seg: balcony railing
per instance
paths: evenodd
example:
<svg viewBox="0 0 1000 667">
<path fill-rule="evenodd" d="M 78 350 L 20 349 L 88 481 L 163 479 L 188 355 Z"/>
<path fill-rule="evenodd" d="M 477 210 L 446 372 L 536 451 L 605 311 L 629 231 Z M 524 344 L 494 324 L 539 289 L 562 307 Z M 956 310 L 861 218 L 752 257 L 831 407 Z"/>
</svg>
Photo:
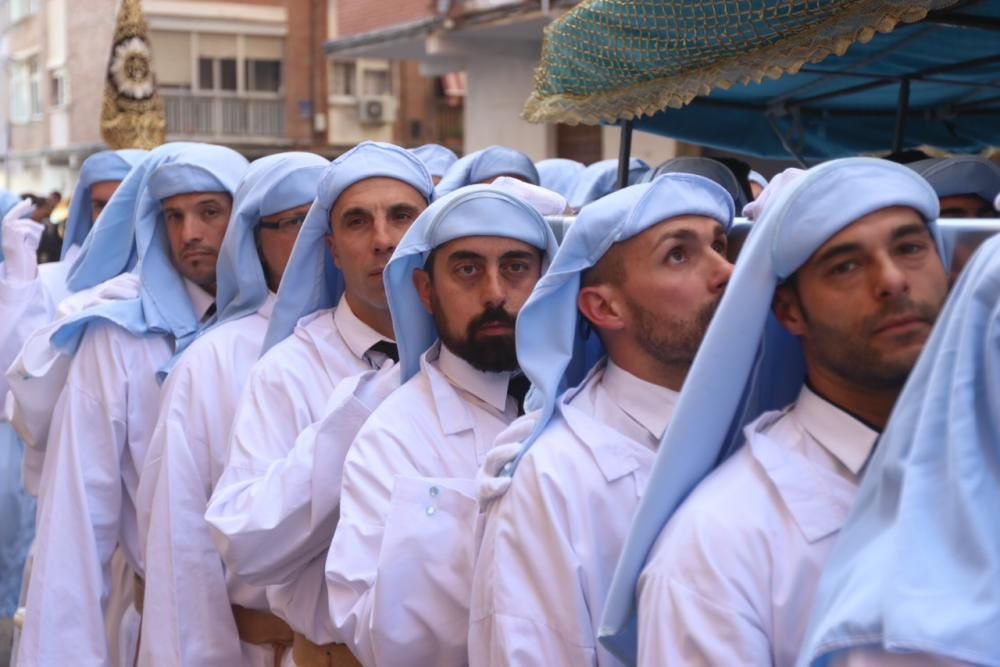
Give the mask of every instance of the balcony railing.
<svg viewBox="0 0 1000 667">
<path fill-rule="evenodd" d="M 231 95 L 217 95 L 165 89 L 160 91 L 164 101 L 167 131 L 172 138 L 225 139 L 247 142 L 271 143 L 286 137 L 285 102 L 284 97 L 250 97 Z"/>
</svg>

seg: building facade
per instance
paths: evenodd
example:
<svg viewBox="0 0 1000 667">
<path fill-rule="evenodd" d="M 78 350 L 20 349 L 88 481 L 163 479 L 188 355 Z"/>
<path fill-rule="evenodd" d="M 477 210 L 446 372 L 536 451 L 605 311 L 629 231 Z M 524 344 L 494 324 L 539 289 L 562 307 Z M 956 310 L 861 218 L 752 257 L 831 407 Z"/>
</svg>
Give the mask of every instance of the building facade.
<svg viewBox="0 0 1000 667">
<path fill-rule="evenodd" d="M 378 59 L 329 61 L 323 52 L 330 26 L 329 0 L 145 0 L 143 7 L 149 29 L 153 62 L 166 115 L 167 140 L 205 141 L 229 145 L 252 159 L 279 150 L 308 150 L 332 157 L 365 138 L 394 140 L 399 112 L 400 66 Z M 17 191 L 71 191 L 83 159 L 104 147 L 99 130 L 104 81 L 119 0 L 87 0 L 84 12 L 75 0 L 0 0 L 0 186 Z"/>
<path fill-rule="evenodd" d="M 420 74 L 440 78 L 460 72 L 465 78 L 462 151 L 469 152 L 497 143 L 520 149 L 536 160 L 552 157 L 568 157 L 588 163 L 618 156 L 618 131 L 612 128 L 530 124 L 520 118 L 521 109 L 532 88 L 535 68 L 540 57 L 544 26 L 577 3 L 569 0 L 394 0 L 392 12 L 372 12 L 367 0 L 332 0 L 330 8 L 330 38 L 325 47 L 331 58 L 381 58 L 418 63 Z M 637 132 L 632 154 L 655 164 L 678 153 L 675 141 Z"/>
</svg>

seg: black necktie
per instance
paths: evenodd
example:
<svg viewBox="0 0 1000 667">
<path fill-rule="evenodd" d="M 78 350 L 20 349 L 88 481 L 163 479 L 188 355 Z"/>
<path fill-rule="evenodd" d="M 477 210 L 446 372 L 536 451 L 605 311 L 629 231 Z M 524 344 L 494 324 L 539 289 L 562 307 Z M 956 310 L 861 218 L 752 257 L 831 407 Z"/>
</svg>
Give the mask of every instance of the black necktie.
<svg viewBox="0 0 1000 667">
<path fill-rule="evenodd" d="M 210 306 L 205 312 L 201 319 L 201 322 L 204 323 L 208 321 L 217 311 L 216 303 L 214 301 Z"/>
<path fill-rule="evenodd" d="M 508 395 L 516 400 L 518 411 L 518 416 L 524 415 L 524 406 L 525 398 L 530 387 L 530 380 L 523 373 L 519 373 L 510 377 L 508 388 Z"/>
<path fill-rule="evenodd" d="M 390 342 L 385 340 L 381 340 L 370 347 L 368 351 L 371 352 L 378 352 L 398 363 L 399 359 L 398 347 L 396 343 Z"/>
</svg>

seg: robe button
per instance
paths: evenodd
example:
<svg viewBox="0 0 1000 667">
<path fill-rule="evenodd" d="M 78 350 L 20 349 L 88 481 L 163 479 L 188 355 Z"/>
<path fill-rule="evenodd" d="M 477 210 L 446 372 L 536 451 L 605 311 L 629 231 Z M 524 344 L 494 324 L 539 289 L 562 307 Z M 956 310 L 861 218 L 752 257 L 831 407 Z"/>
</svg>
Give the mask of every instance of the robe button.
<svg viewBox="0 0 1000 667">
<path fill-rule="evenodd" d="M 431 486 L 429 490 L 429 495 L 432 497 L 436 497 L 439 495 L 439 491 L 438 487 L 434 486 Z"/>
<path fill-rule="evenodd" d="M 426 509 L 426 513 L 429 517 L 434 515 L 436 511 L 436 507 L 434 506 L 428 506 Z"/>
</svg>

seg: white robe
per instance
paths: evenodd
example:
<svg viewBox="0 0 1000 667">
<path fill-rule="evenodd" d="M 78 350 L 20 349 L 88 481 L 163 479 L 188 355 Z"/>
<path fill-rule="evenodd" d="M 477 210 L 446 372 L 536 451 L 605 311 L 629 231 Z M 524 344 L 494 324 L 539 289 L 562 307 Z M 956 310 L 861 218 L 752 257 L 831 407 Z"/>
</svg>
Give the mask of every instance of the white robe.
<svg viewBox="0 0 1000 667">
<path fill-rule="evenodd" d="M 467 663 L 466 635 L 473 561 L 477 543 L 478 506 L 474 478 L 498 434 L 516 417 L 516 403 L 506 395 L 509 374 L 482 374 L 437 344 L 421 358 L 421 371 L 383 401 L 360 431 L 344 462 L 339 520 L 325 565 L 331 616 L 344 641 L 365 666 L 426 665 L 445 667 Z"/>
<path fill-rule="evenodd" d="M 782 412 L 767 413 L 745 428 L 747 443 L 696 488 L 671 519 L 652 550 L 638 584 L 639 612 L 639 665 L 753 665 L 794 666 L 803 640 L 817 583 L 830 549 L 850 510 L 857 491 L 857 475 L 865 464 L 879 434 L 804 387 L 795 406 Z"/>
<path fill-rule="evenodd" d="M 595 641 L 607 592 L 635 510 L 641 498 L 661 438 L 672 415 L 678 393 L 640 380 L 610 362 L 599 364 L 583 384 L 563 395 L 556 414 L 520 463 L 506 493 L 486 506 L 484 537 L 475 572 L 470 615 L 469 655 L 471 667 L 508 665 L 550 667 L 557 665 L 605 666 L 622 664 Z M 521 419 L 498 439 L 498 446 L 523 423 Z"/>
<path fill-rule="evenodd" d="M 32 570 L 17 663 L 22 667 L 58 665 L 110 665 L 103 610 L 116 603 L 110 600 L 112 555 L 119 544 L 131 571 L 142 572 L 134 503 L 139 475 L 156 418 L 160 391 L 154 374 L 173 354 L 172 342 L 165 336 L 137 337 L 112 324 L 100 321 L 89 324 L 71 364 L 66 385 L 55 406 L 49 436 Z"/>
<path fill-rule="evenodd" d="M 36 277 L 29 281 L 16 281 L 6 277 L 5 263 L 0 263 L 0 406 L 9 388 L 5 374 L 26 340 L 33 332 L 51 321 L 55 315 L 58 303 L 67 296 L 66 279 L 73 261 L 80 249 L 74 245 L 68 250 L 66 260 L 39 265 Z M 6 419 L 0 412 L 0 421 Z"/>
<path fill-rule="evenodd" d="M 385 357 L 367 349 L 384 338 L 358 319 L 343 297 L 336 310 L 323 310 L 301 319 L 292 335 L 274 347 L 253 367 L 234 422 L 225 468 L 206 512 L 219 550 L 232 574 L 247 582 L 262 585 L 289 582 L 304 565 L 327 549 L 335 520 L 337 496 L 326 498 L 324 450 L 319 450 L 321 461 L 316 461 L 315 438 L 304 436 L 296 447 L 298 437 L 327 414 L 327 404 L 341 380 L 378 367 Z M 324 499 L 315 507 L 318 496 Z"/>
<path fill-rule="evenodd" d="M 222 469 L 233 417 L 248 373 L 259 356 L 274 300 L 271 294 L 257 313 L 220 325 L 196 340 L 185 352 L 163 385 L 159 416 L 145 460 L 138 492 L 139 531 L 145 557 L 145 593 L 139 665 L 221 667 L 240 664 L 267 667 L 273 664 L 273 649 L 239 642 L 230 603 L 267 610 L 264 590 L 227 583 L 224 569 L 203 517 L 207 501 Z"/>
</svg>

